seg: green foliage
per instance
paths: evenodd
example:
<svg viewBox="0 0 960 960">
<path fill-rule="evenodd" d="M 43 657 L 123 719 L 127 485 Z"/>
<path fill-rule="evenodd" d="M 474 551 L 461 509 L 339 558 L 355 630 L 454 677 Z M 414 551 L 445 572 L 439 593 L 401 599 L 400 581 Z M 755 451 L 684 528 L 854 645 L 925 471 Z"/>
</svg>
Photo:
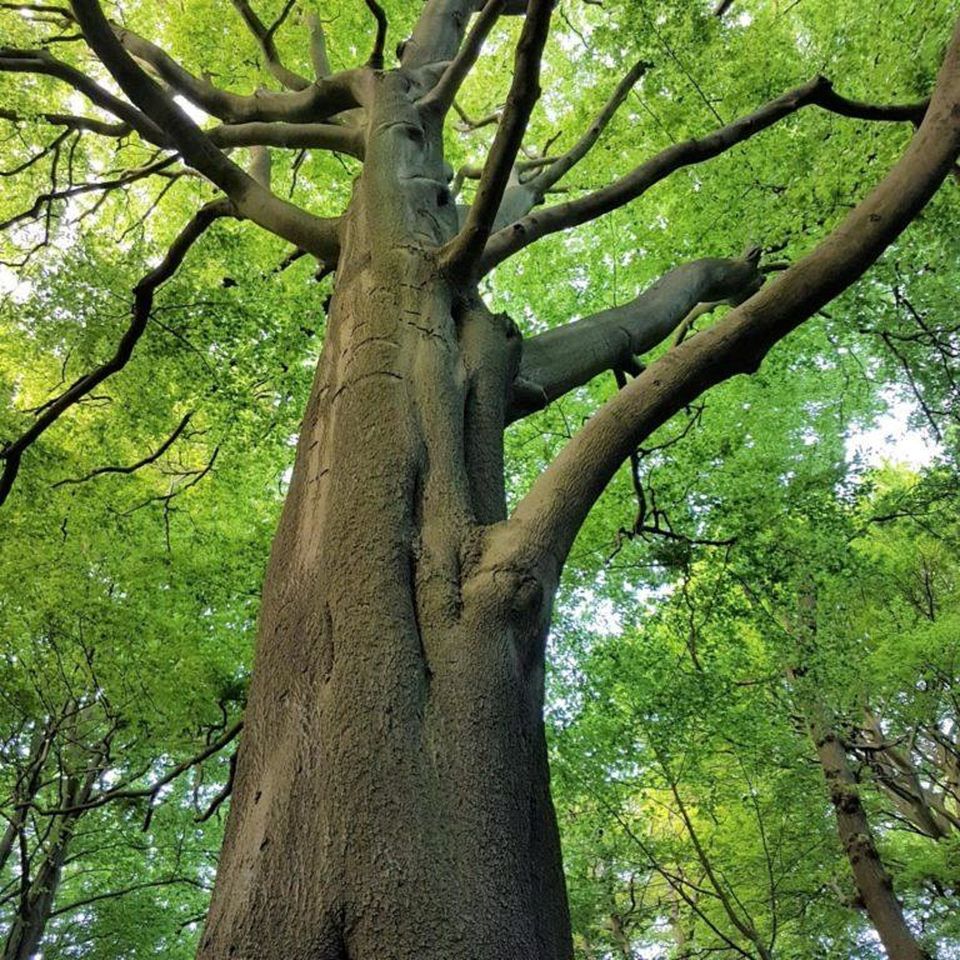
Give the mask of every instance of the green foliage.
<svg viewBox="0 0 960 960">
<path fill-rule="evenodd" d="M 554 773 L 579 956 L 756 956 L 761 942 L 781 960 L 880 956 L 856 897 L 787 670 L 795 666 L 797 595 L 812 583 L 817 591 L 817 640 L 804 665 L 843 724 L 874 828 L 912 922 L 946 959 L 960 953 L 960 797 L 945 795 L 944 836 L 925 835 L 894 797 L 889 764 L 865 746 L 872 716 L 925 782 L 956 791 L 960 681 L 956 429 L 956 198 L 944 193 L 863 281 L 775 350 L 756 377 L 727 382 L 653 436 L 638 458 L 646 521 L 661 533 L 636 537 L 637 495 L 628 467 L 617 475 L 583 530 L 566 569 L 555 618 L 549 687 Z M 147 331 L 129 364 L 32 444 L 11 498 L 0 511 L 0 810 L 14 818 L 36 739 L 56 720 L 26 833 L 31 877 L 52 849 L 68 782 L 93 771 L 92 793 L 149 787 L 213 741 L 242 714 L 261 579 L 324 326 L 328 281 L 317 284 L 305 259 L 277 272 L 287 248 L 248 223 L 216 223 L 158 295 Z M 847 96 L 878 102 L 910 101 L 928 94 L 955 11 L 948 1 L 738 0 L 722 20 L 689 0 L 560 2 L 528 146 L 563 151 L 586 128 L 630 62 L 654 63 L 591 154 L 564 185 L 575 195 L 605 184 L 668 144 L 703 134 L 822 72 Z M 907 126 L 851 120 L 808 109 L 709 163 L 681 170 L 638 202 L 579 229 L 541 241 L 485 279 L 483 293 L 529 334 L 628 300 L 678 262 L 764 244 L 768 263 L 803 256 L 889 168 L 911 133 Z M 112 354 L 129 321 L 130 292 L 212 190 L 195 176 L 143 179 L 119 191 L 54 203 L 50 219 L 3 234 L 0 273 L 0 440 L 20 435 L 43 403 Z M 199 822 L 228 779 L 230 746 L 178 778 L 155 799 L 113 800 L 78 817 L 43 946 L 44 960 L 191 956 L 215 867 L 223 812 Z M 123 21 L 228 88 L 250 93 L 267 80 L 257 45 L 222 0 L 171 3 L 123 2 Z M 616 385 L 605 375 L 512 428 L 507 437 L 509 495 L 513 503 Z M 898 397 L 913 398 L 913 416 L 942 441 L 942 462 L 920 475 L 895 466 L 872 472 L 852 455 L 850 440 Z M 41 111 L 90 109 L 53 78 L 0 74 L 3 107 L 26 118 L 0 140 L 0 168 L 12 170 L 51 142 Z M 303 12 L 323 14 L 334 70 L 363 61 L 373 40 L 372 22 L 363 2 L 303 3 L 276 37 L 286 64 L 308 74 Z M 337 214 L 348 202 L 355 161 L 312 150 L 298 159 L 274 151 L 274 189 L 320 215 Z M 510 19 L 493 34 L 459 104 L 476 119 L 500 105 L 507 91 L 518 22 Z M 152 152 L 134 137 L 115 143 L 84 135 L 67 146 L 77 182 L 150 161 Z M 50 185 L 49 156 L 1 183 L 0 222 L 27 209 Z M 453 167 L 481 163 L 495 132 L 449 130 L 447 156 Z M 48 24 L 0 10 L 2 43 L 34 48 L 53 31 Z M 17 850 L 0 871 L 0 927 L 12 925 L 23 866 Z M 386 2 L 392 44 L 408 35 L 417 4 Z M 90 473 L 151 457 L 189 413 L 188 425 L 165 452 L 133 473 Z M 86 65 L 82 43 L 52 45 L 69 64 Z M 256 3 L 265 23 L 279 16 L 282 2 Z"/>
</svg>

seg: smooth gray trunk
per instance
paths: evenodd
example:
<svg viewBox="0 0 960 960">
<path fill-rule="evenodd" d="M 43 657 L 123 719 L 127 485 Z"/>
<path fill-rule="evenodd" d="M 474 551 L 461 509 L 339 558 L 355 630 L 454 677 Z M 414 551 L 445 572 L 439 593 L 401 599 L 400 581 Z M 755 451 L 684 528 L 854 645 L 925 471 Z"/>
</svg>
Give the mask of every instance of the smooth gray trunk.
<svg viewBox="0 0 960 960">
<path fill-rule="evenodd" d="M 516 335 L 512 323 L 488 313 L 470 290 L 451 289 L 428 249 L 456 230 L 455 207 L 447 202 L 439 130 L 424 129 L 401 73 L 379 75 L 366 163 L 348 218 L 327 336 L 299 443 L 296 465 L 266 581 L 256 661 L 234 796 L 212 909 L 198 955 L 205 960 L 374 960 L 557 960 L 570 956 L 570 937 L 557 831 L 549 793 L 543 721 L 543 648 L 553 584 L 480 563 L 485 525 L 504 518 L 502 438 L 507 389 L 516 369 Z"/>
</svg>

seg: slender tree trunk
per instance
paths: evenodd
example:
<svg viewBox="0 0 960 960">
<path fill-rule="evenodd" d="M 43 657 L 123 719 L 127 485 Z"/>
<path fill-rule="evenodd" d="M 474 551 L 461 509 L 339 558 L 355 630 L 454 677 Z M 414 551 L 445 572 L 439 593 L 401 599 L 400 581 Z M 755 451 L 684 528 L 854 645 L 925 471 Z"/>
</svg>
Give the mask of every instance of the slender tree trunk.
<svg viewBox="0 0 960 960">
<path fill-rule="evenodd" d="M 414 109 L 408 76 L 377 73 L 365 167 L 348 214 L 326 341 L 302 429 L 294 474 L 268 571 L 252 688 L 218 884 L 198 956 L 206 960 L 561 960 L 572 953 L 556 823 L 550 799 L 543 722 L 543 647 L 554 585 L 489 560 L 480 526 L 504 518 L 502 439 L 505 407 L 519 347 L 512 323 L 485 311 L 470 289 L 453 289 L 427 248 L 456 232 L 456 209 L 447 199 L 439 129 L 428 129 Z"/>
<path fill-rule="evenodd" d="M 52 719 L 40 730 L 33 737 L 24 769 L 18 778 L 13 792 L 14 802 L 13 809 L 0 840 L 0 871 L 2 871 L 13 852 L 25 823 L 30 806 L 40 788 L 42 773 L 51 742 L 51 728 L 53 724 Z"/>
<path fill-rule="evenodd" d="M 610 914 L 610 924 L 611 934 L 618 953 L 623 960 L 632 960 L 633 954 L 631 941 L 629 936 L 626 931 L 623 918 L 618 912 L 615 911 Z"/>
<path fill-rule="evenodd" d="M 33 878 L 23 883 L 18 909 L 4 943 L 3 960 L 32 960 L 40 954 L 40 947 L 53 911 L 67 856 L 82 809 L 78 809 L 57 816 L 58 823 L 54 830 L 54 837 Z M 63 793 L 65 806 L 70 807 L 82 805 L 88 801 L 99 771 L 95 769 L 87 772 L 82 780 L 77 777 L 67 778 L 66 788 Z"/>
<path fill-rule="evenodd" d="M 29 886 L 29 891 L 23 896 L 17 913 L 12 922 L 4 947 L 3 960 L 30 960 L 39 955 L 41 942 L 51 915 L 72 833 L 73 821 L 64 824 L 51 852 L 47 855 Z"/>
<path fill-rule="evenodd" d="M 862 902 L 891 960 L 928 960 L 929 956 L 917 943 L 904 918 L 901 906 L 894 892 L 892 878 L 885 869 L 876 846 L 862 802 L 856 780 L 850 768 L 844 746 L 832 730 L 812 726 L 811 734 L 836 816 L 838 836 L 849 861 Z"/>
<path fill-rule="evenodd" d="M 920 947 L 906 922 L 901 905 L 895 894 L 892 878 L 885 868 L 876 845 L 860 795 L 858 784 L 849 764 L 844 745 L 836 733 L 833 712 L 817 692 L 816 680 L 804 669 L 792 668 L 787 671 L 814 746 L 835 813 L 838 836 L 851 868 L 860 898 L 890 960 L 930 960 L 929 954 Z M 813 657 L 816 632 L 816 596 L 810 587 L 800 595 L 797 630 L 798 652 L 802 662 L 807 662 Z"/>
</svg>

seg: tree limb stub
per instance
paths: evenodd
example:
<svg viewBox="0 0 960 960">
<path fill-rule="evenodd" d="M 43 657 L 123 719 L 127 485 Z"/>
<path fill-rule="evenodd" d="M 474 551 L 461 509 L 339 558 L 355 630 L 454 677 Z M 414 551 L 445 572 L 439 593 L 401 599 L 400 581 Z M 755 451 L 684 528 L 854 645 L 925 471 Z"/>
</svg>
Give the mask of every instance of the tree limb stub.
<svg viewBox="0 0 960 960">
<path fill-rule="evenodd" d="M 647 352 L 665 339 L 698 303 L 746 296 L 759 288 L 762 278 L 757 268 L 757 257 L 739 259 L 703 259 L 679 266 L 666 274 L 652 286 L 627 303 L 555 328 L 524 341 L 518 378 L 520 390 L 516 390 L 509 415 L 511 421 L 522 418 L 607 370 L 618 367 L 629 369 L 634 357 Z"/>
</svg>

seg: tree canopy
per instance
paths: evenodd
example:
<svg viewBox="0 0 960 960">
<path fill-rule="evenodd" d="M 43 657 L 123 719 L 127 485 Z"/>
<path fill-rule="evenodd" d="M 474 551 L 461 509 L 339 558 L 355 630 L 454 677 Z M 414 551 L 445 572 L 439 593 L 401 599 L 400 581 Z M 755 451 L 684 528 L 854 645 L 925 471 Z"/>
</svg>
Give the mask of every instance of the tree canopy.
<svg viewBox="0 0 960 960">
<path fill-rule="evenodd" d="M 106 5 L 112 35 L 208 135 L 202 142 L 146 119 L 88 46 L 90 4 L 0 3 L 0 813 L 0 923 L 10 960 L 33 923 L 43 958 L 193 957 L 212 887 L 246 699 L 264 569 L 292 470 L 298 433 L 327 327 L 333 255 L 323 224 L 343 214 L 364 157 L 349 124 L 289 122 L 271 96 L 320 90 L 342 109 L 349 71 L 369 58 L 395 65 L 394 47 L 412 34 L 419 3 L 191 0 L 185 4 L 125 0 Z M 932 957 L 960 957 L 960 556 L 956 291 L 960 277 L 956 173 L 864 276 L 740 375 L 692 398 L 620 466 L 579 532 L 562 575 L 548 654 L 548 741 L 578 957 L 873 958 L 884 955 L 851 867 L 822 746 L 835 741 L 880 862 L 918 940 Z M 744 299 L 806 257 L 895 166 L 924 115 L 957 15 L 948 0 L 732 0 L 559 0 L 543 56 L 536 102 L 482 258 L 481 295 L 532 338 L 607 310 L 614 322 L 670 271 L 709 256 L 750 272 L 696 289 L 690 312 L 649 343 L 631 334 L 641 364 L 574 381 L 531 351 L 519 370 L 537 389 L 515 401 L 505 442 L 507 501 L 516 508 L 603 402 L 624 397 L 644 366 L 711 333 Z M 444 132 L 450 201 L 464 206 L 463 244 L 488 184 L 482 170 L 513 114 L 514 47 L 533 15 L 495 22 Z M 858 452 L 859 440 L 892 409 L 898 434 L 877 457 Z M 921 437 L 930 455 L 910 464 L 896 445 Z M 590 220 L 613 186 L 633 198 Z"/>
</svg>

